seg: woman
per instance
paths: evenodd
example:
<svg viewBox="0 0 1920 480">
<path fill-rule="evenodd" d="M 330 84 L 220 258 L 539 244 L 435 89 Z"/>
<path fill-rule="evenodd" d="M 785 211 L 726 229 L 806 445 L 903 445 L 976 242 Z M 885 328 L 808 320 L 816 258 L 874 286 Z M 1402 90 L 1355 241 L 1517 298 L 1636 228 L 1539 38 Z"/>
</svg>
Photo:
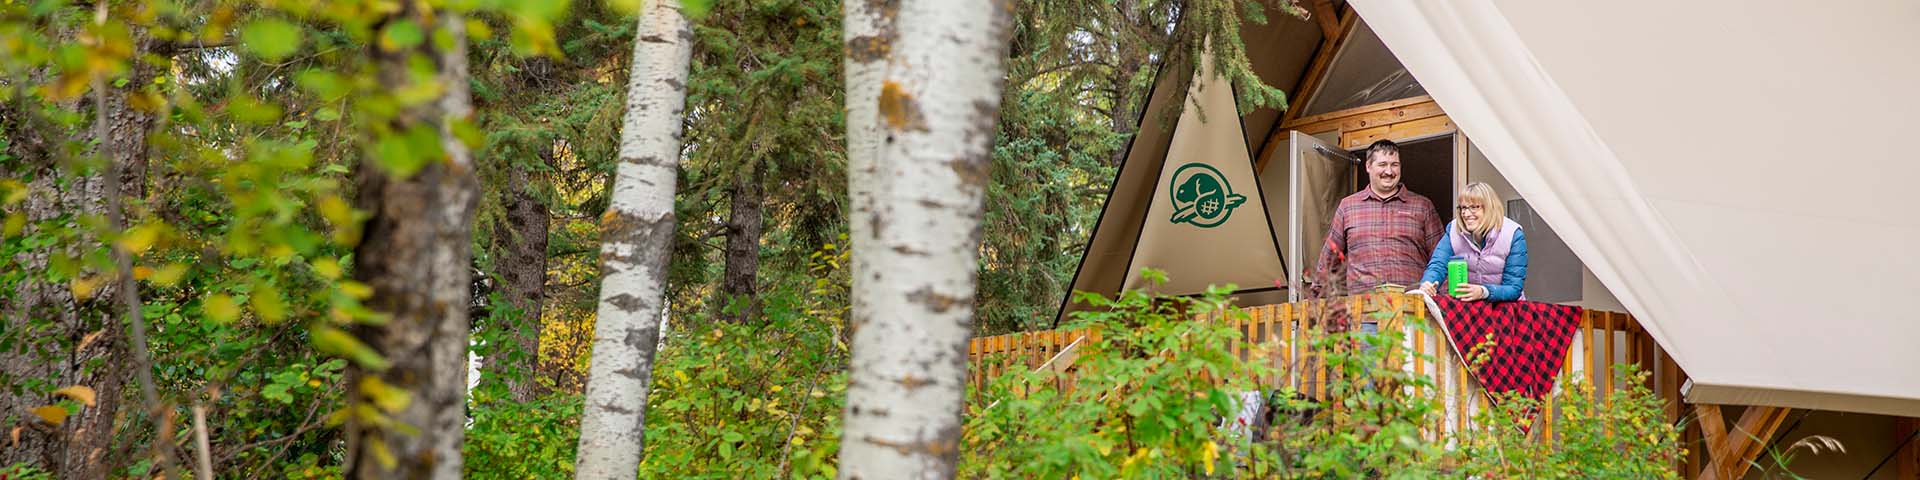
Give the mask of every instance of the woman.
<svg viewBox="0 0 1920 480">
<path fill-rule="evenodd" d="M 1504 217 L 1504 204 L 1492 188 L 1484 183 L 1475 182 L 1469 185 L 1457 196 L 1457 219 L 1449 223 L 1429 262 L 1420 287 L 1428 296 L 1439 295 L 1437 289 L 1445 279 L 1447 262 L 1457 256 L 1464 257 L 1468 267 L 1468 281 L 1462 284 L 1456 298 L 1465 301 L 1508 301 L 1524 299 L 1522 289 L 1527 271 L 1527 251 L 1524 234 L 1516 223 Z"/>
</svg>

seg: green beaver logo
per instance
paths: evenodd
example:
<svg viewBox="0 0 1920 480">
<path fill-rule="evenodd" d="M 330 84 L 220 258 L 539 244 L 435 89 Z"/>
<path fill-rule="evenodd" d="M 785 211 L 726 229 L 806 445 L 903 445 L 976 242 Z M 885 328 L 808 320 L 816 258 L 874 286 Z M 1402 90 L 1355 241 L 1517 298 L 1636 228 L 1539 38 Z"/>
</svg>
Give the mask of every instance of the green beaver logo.
<svg viewBox="0 0 1920 480">
<path fill-rule="evenodd" d="M 1233 210 L 1245 202 L 1245 196 L 1234 193 L 1225 178 L 1217 169 L 1202 163 L 1190 163 L 1177 169 L 1172 177 L 1170 185 L 1173 190 L 1172 200 L 1175 210 L 1170 220 L 1174 224 L 1185 223 L 1204 228 L 1213 228 L 1225 222 Z"/>
</svg>

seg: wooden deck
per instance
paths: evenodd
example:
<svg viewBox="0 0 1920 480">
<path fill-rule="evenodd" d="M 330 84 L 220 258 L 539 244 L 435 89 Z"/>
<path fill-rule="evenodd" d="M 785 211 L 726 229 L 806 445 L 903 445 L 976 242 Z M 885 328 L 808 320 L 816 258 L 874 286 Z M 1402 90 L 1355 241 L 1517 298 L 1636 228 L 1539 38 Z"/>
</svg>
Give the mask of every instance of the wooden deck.
<svg viewBox="0 0 1920 480">
<path fill-rule="evenodd" d="M 1363 313 L 1398 312 L 1385 318 L 1401 318 L 1408 322 L 1425 322 L 1428 318 L 1425 303 L 1412 294 L 1374 294 L 1338 299 L 1245 307 L 1246 318 L 1233 322 L 1243 341 L 1228 347 L 1243 359 L 1263 358 L 1277 365 L 1275 377 L 1260 379 L 1264 386 L 1288 385 L 1319 399 L 1331 373 L 1311 346 L 1331 302 L 1347 302 L 1346 309 Z M 1694 411 L 1682 399 L 1680 390 L 1687 377 L 1630 314 L 1586 309 L 1569 348 L 1561 375 L 1582 376 L 1601 399 L 1633 380 L 1616 372 L 1612 365 L 1631 364 L 1648 373 L 1646 387 L 1666 402 L 1667 420 L 1679 424 Z M 1387 322 L 1381 329 L 1397 329 L 1405 334 L 1405 346 L 1411 354 L 1402 359 L 1390 359 L 1391 366 L 1431 377 L 1443 403 L 1443 414 L 1436 418 L 1435 431 L 1458 431 L 1469 427 L 1474 414 L 1488 407 L 1487 397 L 1438 329 L 1409 328 L 1404 322 Z M 969 345 L 970 379 L 977 393 L 982 385 L 1010 369 L 1048 368 L 1070 373 L 1074 371 L 1073 359 L 1078 346 L 1099 339 L 1099 332 L 1082 329 L 1040 331 L 974 338 Z M 1700 475 L 1702 438 L 1697 422 L 1688 421 L 1680 439 L 1689 452 L 1679 465 L 1681 475 L 1691 479 Z M 1552 415 L 1542 415 L 1540 439 L 1553 439 Z M 1557 408 L 1549 395 L 1547 409 Z"/>
</svg>

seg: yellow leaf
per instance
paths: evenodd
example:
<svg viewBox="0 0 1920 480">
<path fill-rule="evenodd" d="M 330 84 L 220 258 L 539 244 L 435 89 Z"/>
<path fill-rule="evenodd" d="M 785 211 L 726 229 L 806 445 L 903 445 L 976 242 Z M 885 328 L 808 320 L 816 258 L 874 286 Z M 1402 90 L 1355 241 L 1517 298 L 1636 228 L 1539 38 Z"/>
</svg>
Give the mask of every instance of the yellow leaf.
<svg viewBox="0 0 1920 480">
<path fill-rule="evenodd" d="M 775 392 L 775 393 L 779 392 L 783 390 L 783 387 L 779 385 L 773 385 L 769 387 L 770 392 Z"/>
<path fill-rule="evenodd" d="M 75 352 L 84 351 L 89 345 L 95 341 L 107 331 L 103 329 L 102 330 L 98 330 L 84 336 L 78 345 L 74 349 Z"/>
<path fill-rule="evenodd" d="M 139 255 L 150 249 L 160 238 L 165 228 L 165 224 L 149 223 L 129 229 L 121 239 L 116 243 L 125 251 L 133 255 Z"/>
<path fill-rule="evenodd" d="M 679 370 L 675 370 L 673 374 L 675 378 L 679 383 L 684 384 L 690 381 L 688 376 L 683 371 Z"/>
<path fill-rule="evenodd" d="M 32 412 L 49 424 L 56 426 L 62 425 L 68 414 L 65 408 L 54 405 L 48 405 L 32 409 Z"/>
<path fill-rule="evenodd" d="M 394 469 L 397 465 L 397 459 L 385 442 L 382 437 L 376 436 L 368 436 L 368 449 L 373 455 L 378 463 L 384 468 L 389 470 Z"/>
<path fill-rule="evenodd" d="M 343 226 L 348 225 L 354 220 L 352 208 L 342 199 L 338 196 L 328 195 L 320 199 L 318 207 L 323 217 L 336 226 Z"/>
<path fill-rule="evenodd" d="M 163 266 L 153 272 L 149 279 L 154 284 L 166 287 L 170 287 L 178 283 L 188 270 L 188 265 L 183 263 L 176 263 Z"/>
<path fill-rule="evenodd" d="M 1210 441 L 1204 446 L 1203 455 L 1204 470 L 1207 475 L 1212 475 L 1215 469 L 1215 464 L 1219 454 L 1217 444 Z"/>
<path fill-rule="evenodd" d="M 338 279 L 342 272 L 341 266 L 337 260 L 331 257 L 318 259 L 312 262 L 312 266 L 316 273 L 327 279 L 331 280 Z"/>
<path fill-rule="evenodd" d="M 269 323 L 277 323 L 285 319 L 287 314 L 287 307 L 281 295 L 271 283 L 256 283 L 249 303 L 259 318 Z"/>
<path fill-rule="evenodd" d="M 403 389 L 395 387 L 374 376 L 363 377 L 359 384 L 362 393 L 368 397 L 376 406 L 389 413 L 395 413 L 407 407 L 411 401 L 411 396 L 409 392 Z"/>
<path fill-rule="evenodd" d="M 22 213 L 18 212 L 14 212 L 7 215 L 4 222 L 4 227 L 0 227 L 0 237 L 9 237 L 17 235 L 23 231 L 27 221 L 27 217 Z"/>
<path fill-rule="evenodd" d="M 88 407 L 92 407 L 96 405 L 96 394 L 95 390 L 89 387 L 81 385 L 73 385 L 56 390 L 52 393 L 56 395 L 66 396 L 79 402 Z"/>
<path fill-rule="evenodd" d="M 135 280 L 145 280 L 151 277 L 156 271 L 152 268 L 143 266 L 135 266 L 132 270 Z"/>
<path fill-rule="evenodd" d="M 84 277 L 77 277 L 70 282 L 70 289 L 72 294 L 77 300 L 84 301 L 92 298 L 94 292 L 107 280 L 107 276 L 103 275 L 98 276 Z"/>
<path fill-rule="evenodd" d="M 239 306 L 231 296 L 224 294 L 215 294 L 207 297 L 202 303 L 203 312 L 208 318 L 221 323 L 231 322 L 238 318 L 240 311 Z"/>
<path fill-rule="evenodd" d="M 344 293 L 356 299 L 364 300 L 370 297 L 373 292 L 371 287 L 363 283 L 352 281 L 343 281 L 338 283 L 340 290 Z"/>
</svg>

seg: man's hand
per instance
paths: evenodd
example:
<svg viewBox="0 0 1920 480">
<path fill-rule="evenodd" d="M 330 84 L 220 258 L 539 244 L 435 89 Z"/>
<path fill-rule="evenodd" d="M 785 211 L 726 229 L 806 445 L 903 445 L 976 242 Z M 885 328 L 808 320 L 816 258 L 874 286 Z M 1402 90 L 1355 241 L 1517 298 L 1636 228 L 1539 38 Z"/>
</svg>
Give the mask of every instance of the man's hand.
<svg viewBox="0 0 1920 480">
<path fill-rule="evenodd" d="M 1477 301 L 1485 299 L 1488 295 L 1488 291 L 1486 287 L 1478 284 L 1461 284 L 1459 288 L 1463 293 L 1457 298 L 1462 301 Z"/>
<path fill-rule="evenodd" d="M 1428 296 L 1430 297 L 1434 297 L 1438 296 L 1437 289 L 1437 282 L 1422 282 L 1418 288 Z"/>
</svg>

